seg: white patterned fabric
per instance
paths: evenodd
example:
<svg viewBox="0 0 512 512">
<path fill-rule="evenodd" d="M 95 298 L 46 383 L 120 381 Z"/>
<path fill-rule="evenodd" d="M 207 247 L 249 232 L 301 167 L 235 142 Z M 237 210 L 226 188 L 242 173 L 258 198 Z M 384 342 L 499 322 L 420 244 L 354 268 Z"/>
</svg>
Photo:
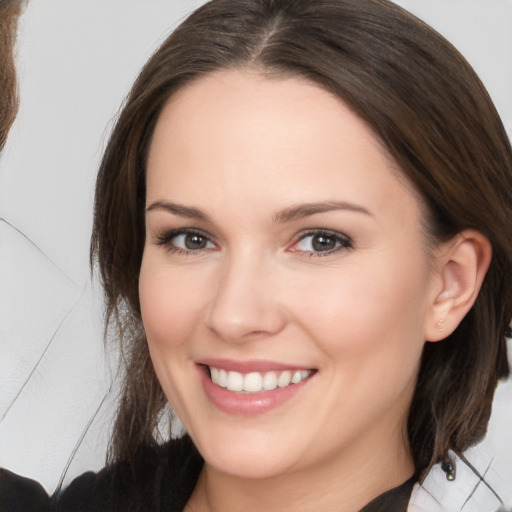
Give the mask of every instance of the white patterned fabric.
<svg viewBox="0 0 512 512">
<path fill-rule="evenodd" d="M 408 512 L 492 512 L 500 510 L 512 511 L 512 378 L 498 386 L 493 405 L 493 411 L 485 439 L 475 447 L 464 453 L 465 462 L 454 455 L 456 470 L 456 480 L 448 481 L 445 473 L 439 465 L 435 466 L 421 486 L 417 484 L 414 489 Z M 509 340 L 509 354 L 512 354 L 512 345 Z"/>
</svg>

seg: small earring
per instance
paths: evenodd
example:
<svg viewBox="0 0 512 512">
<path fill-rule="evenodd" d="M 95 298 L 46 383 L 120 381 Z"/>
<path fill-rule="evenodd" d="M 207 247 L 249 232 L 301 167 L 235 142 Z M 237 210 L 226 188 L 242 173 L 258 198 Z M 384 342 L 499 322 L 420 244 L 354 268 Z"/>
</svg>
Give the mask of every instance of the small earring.
<svg viewBox="0 0 512 512">
<path fill-rule="evenodd" d="M 443 327 L 444 319 L 440 319 L 436 324 L 436 329 L 438 332 L 442 332 L 443 331 Z"/>
<path fill-rule="evenodd" d="M 450 481 L 454 481 L 456 477 L 456 472 L 454 464 L 449 460 L 444 460 L 441 465 L 441 469 L 446 473 L 446 479 Z"/>
</svg>

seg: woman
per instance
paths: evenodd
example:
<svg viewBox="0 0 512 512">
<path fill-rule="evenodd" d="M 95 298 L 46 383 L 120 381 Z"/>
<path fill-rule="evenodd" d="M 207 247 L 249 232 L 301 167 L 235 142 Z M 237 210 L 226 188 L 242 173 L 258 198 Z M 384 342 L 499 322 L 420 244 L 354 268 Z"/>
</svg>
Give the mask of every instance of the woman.
<svg viewBox="0 0 512 512">
<path fill-rule="evenodd" d="M 483 86 L 463 58 L 438 34 L 388 1 L 214 0 L 196 11 L 167 40 L 142 70 L 115 127 L 98 175 L 91 257 L 99 267 L 106 295 L 110 325 L 120 338 L 127 371 L 108 466 L 99 475 L 85 474 L 50 501 L 31 483 L 3 474 L 12 504 L 23 494 L 42 506 L 71 510 L 406 510 L 413 486 L 441 461 L 449 479 L 456 476 L 450 451 L 460 454 L 484 436 L 496 382 L 509 374 L 504 334 L 512 316 L 512 291 L 504 278 L 512 269 L 512 152 L 501 122 Z M 157 429 L 165 421 L 167 401 L 189 434 L 159 447 Z"/>
</svg>

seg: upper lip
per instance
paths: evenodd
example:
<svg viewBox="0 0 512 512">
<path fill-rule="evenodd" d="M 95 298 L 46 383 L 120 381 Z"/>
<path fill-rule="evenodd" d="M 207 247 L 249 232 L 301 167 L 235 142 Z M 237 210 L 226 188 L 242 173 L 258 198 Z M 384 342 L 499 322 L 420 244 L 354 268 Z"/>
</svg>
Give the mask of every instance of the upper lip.
<svg viewBox="0 0 512 512">
<path fill-rule="evenodd" d="M 273 371 L 300 370 L 309 370 L 313 368 L 303 365 L 291 364 L 265 360 L 238 360 L 214 358 L 205 358 L 203 359 L 196 360 L 196 364 L 208 366 L 226 370 L 227 371 L 235 371 L 241 373 L 261 372 L 261 373 Z"/>
</svg>

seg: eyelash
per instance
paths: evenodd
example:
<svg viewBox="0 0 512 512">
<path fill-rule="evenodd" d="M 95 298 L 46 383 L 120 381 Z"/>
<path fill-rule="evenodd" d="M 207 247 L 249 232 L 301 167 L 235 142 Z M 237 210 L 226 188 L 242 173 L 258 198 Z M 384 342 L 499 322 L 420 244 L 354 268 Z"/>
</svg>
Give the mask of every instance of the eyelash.
<svg viewBox="0 0 512 512">
<path fill-rule="evenodd" d="M 213 244 L 209 235 L 203 231 L 196 229 L 189 228 L 185 229 L 178 229 L 167 231 L 157 236 L 156 245 L 164 246 L 168 252 L 180 255 L 197 255 L 206 249 L 203 248 L 195 249 L 183 249 L 172 244 L 172 240 L 180 236 L 194 235 L 204 239 L 208 243 Z M 209 247 L 207 250 L 212 250 Z"/>
<path fill-rule="evenodd" d="M 322 257 L 330 255 L 344 249 L 353 249 L 353 240 L 345 234 L 334 231 L 323 229 L 315 229 L 302 233 L 297 240 L 293 243 L 292 247 L 296 245 L 310 237 L 323 237 L 326 239 L 334 240 L 335 244 L 335 247 L 329 250 L 323 251 L 301 251 L 290 249 L 294 252 L 300 252 L 311 257 Z"/>
<path fill-rule="evenodd" d="M 298 238 L 292 244 L 290 251 L 301 253 L 310 257 L 328 256 L 344 249 L 353 249 L 353 240 L 347 235 L 334 231 L 323 229 L 314 229 L 300 234 Z M 206 250 L 210 250 L 213 248 L 209 247 L 194 249 L 183 249 L 172 244 L 173 239 L 182 236 L 195 235 L 201 238 L 208 244 L 214 245 L 209 234 L 197 229 L 188 228 L 184 229 L 177 229 L 164 232 L 157 236 L 156 245 L 164 246 L 168 252 L 180 255 L 197 255 Z M 334 241 L 335 247 L 329 250 L 323 251 L 306 251 L 292 248 L 310 237 L 321 237 Z"/>
</svg>

